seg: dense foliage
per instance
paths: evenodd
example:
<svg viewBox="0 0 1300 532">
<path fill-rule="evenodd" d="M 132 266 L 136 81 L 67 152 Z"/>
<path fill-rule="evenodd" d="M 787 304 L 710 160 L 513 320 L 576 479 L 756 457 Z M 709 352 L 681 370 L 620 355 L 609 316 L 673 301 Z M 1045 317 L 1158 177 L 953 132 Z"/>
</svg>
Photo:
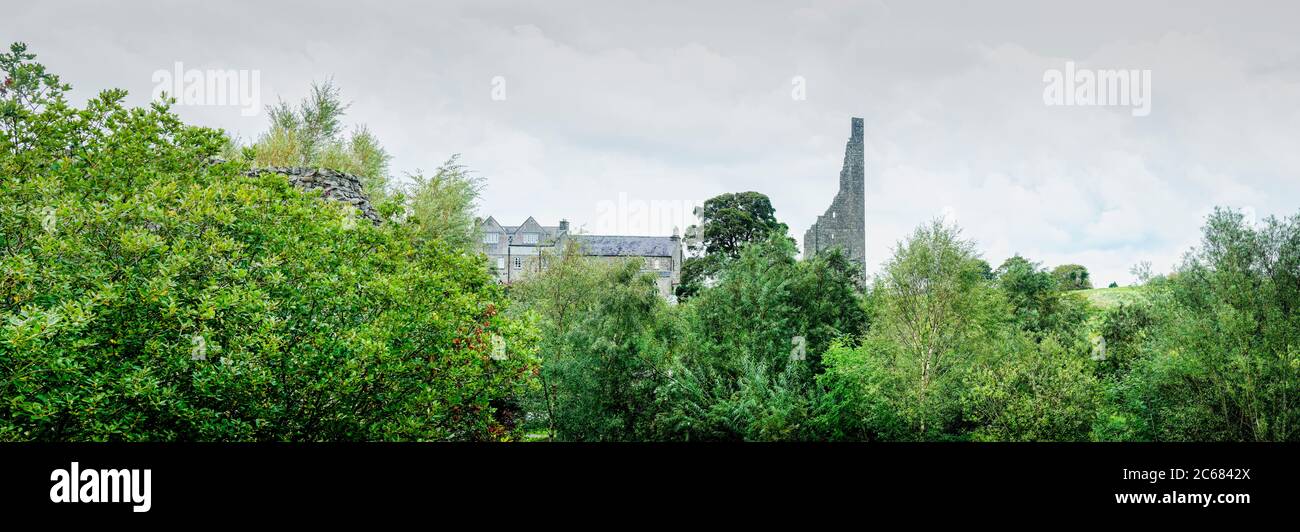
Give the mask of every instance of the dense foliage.
<svg viewBox="0 0 1300 532">
<path fill-rule="evenodd" d="M 1140 307 L 1121 307 L 1107 316 L 1108 346 L 1118 344 L 1114 390 L 1118 403 L 1108 422 L 1108 429 L 1127 436 L 1153 440 L 1221 441 L 1295 441 L 1300 439 L 1300 307 L 1300 215 L 1284 219 L 1268 218 L 1258 225 L 1249 224 L 1239 211 L 1217 210 L 1208 219 L 1200 246 L 1188 254 L 1175 275 L 1152 282 L 1150 302 Z"/>
<path fill-rule="evenodd" d="M 458 250 L 471 250 L 478 237 L 478 220 L 474 214 L 483 184 L 482 179 L 473 175 L 459 160 L 459 155 L 454 155 L 429 176 L 419 172 L 408 175 L 411 183 L 401 188 L 397 199 L 404 202 L 411 222 L 416 225 L 424 238 L 435 239 Z"/>
<path fill-rule="evenodd" d="M 344 138 L 340 118 L 346 108 L 331 84 L 320 86 L 299 107 L 273 106 L 271 131 L 246 148 L 217 131 L 182 124 L 164 103 L 128 110 L 121 91 L 105 91 L 78 109 L 65 101 L 67 87 L 16 44 L 0 61 L 0 306 L 0 440 L 512 440 L 526 437 L 576 441 L 699 440 L 1024 441 L 1300 441 L 1300 215 L 1250 224 L 1238 211 L 1216 210 L 1206 221 L 1201 242 L 1175 271 L 1158 275 L 1147 262 L 1132 269 L 1140 281 L 1116 305 L 1095 304 L 1087 269 L 1074 263 L 1049 268 L 1017 254 L 993 268 L 957 227 L 935 220 L 900 241 L 871 281 L 838 250 L 801 258 L 766 196 L 755 192 L 724 194 L 705 203 L 675 305 L 659 296 L 653 275 L 641 261 L 586 257 L 571 245 L 546 260 L 547 270 L 509 287 L 497 286 L 476 252 L 474 208 L 482 183 L 454 157 L 432 174 L 390 184 L 385 152 L 364 129 Z M 327 165 L 366 176 L 383 221 L 359 220 L 352 208 L 295 188 L 279 175 L 244 171 L 255 164 Z"/>
<path fill-rule="evenodd" d="M 1089 273 L 1085 266 L 1075 264 L 1066 264 L 1055 267 L 1052 271 L 1052 275 L 1056 280 L 1057 284 L 1064 290 L 1078 290 L 1091 289 L 1092 285 Z"/>
<path fill-rule="evenodd" d="M 642 264 L 639 260 L 607 262 L 582 256 L 571 241 L 547 272 L 513 288 L 520 304 L 513 310 L 535 317 L 541 332 L 542 367 L 539 375 L 541 388 L 530 405 L 545 420 L 544 427 L 552 437 L 568 440 L 593 441 L 643 440 L 652 437 L 656 388 L 665 380 L 670 351 L 679 334 L 668 314 L 667 303 L 659 296 L 653 277 L 640 271 Z"/>
<path fill-rule="evenodd" d="M 1046 302 L 1058 298 L 1047 275 L 1025 259 L 1014 257 L 997 270 L 996 282 L 988 282 L 972 242 L 961 239 L 958 229 L 936 222 L 920 228 L 898 248 L 871 290 L 877 308 L 871 329 L 859 348 L 836 346 L 828 355 L 828 370 L 820 379 L 829 387 L 827 420 L 838 438 L 900 440 L 986 439 L 995 440 L 1053 440 L 1086 438 L 1096 393 L 1085 359 L 1049 335 L 1042 339 L 1041 321 L 1052 312 Z"/>
<path fill-rule="evenodd" d="M 793 242 L 782 234 L 771 234 L 767 239 L 744 247 L 737 259 L 727 264 L 716 285 L 704 291 L 679 310 L 687 338 L 674 362 L 674 378 L 660 390 L 664 409 L 660 417 L 662 437 L 676 439 L 807 439 L 816 433 L 810 419 L 819 394 L 813 377 L 821 371 L 823 354 L 832 341 L 866 331 L 867 315 L 855 286 L 855 269 L 843 255 L 837 252 L 797 262 Z"/>
<path fill-rule="evenodd" d="M 736 258 L 744 245 L 766 239 L 773 234 L 784 236 L 787 232 L 787 226 L 776 219 L 775 212 L 767 195 L 752 191 L 738 193 L 726 193 L 707 200 L 696 213 L 701 221 L 700 225 L 688 228 L 688 251 L 692 255 L 683 262 L 681 280 L 675 291 L 678 298 L 682 300 L 688 299 L 716 281 L 719 272 L 728 261 Z"/>
<path fill-rule="evenodd" d="M 418 237 L 418 226 L 390 221 L 378 226 L 357 220 L 351 209 L 297 190 L 279 176 L 247 177 L 238 162 L 209 163 L 228 141 L 221 132 L 182 124 L 164 103 L 138 110 L 122 107 L 123 91 L 106 91 L 78 110 L 64 101 L 65 86 L 39 68 L 20 44 L 0 57 L 8 81 L 0 100 L 0 352 L 0 440 L 197 440 L 510 439 L 516 435 L 518 406 L 535 363 L 532 330 L 502 315 L 503 295 L 484 270 L 479 258 Z"/>
<path fill-rule="evenodd" d="M 621 331 L 667 331 L 634 358 L 642 371 L 561 399 L 572 409 L 555 420 L 610 419 L 607 404 L 625 405 L 642 426 L 618 425 L 617 439 L 748 440 L 923 440 L 1064 441 L 1109 440 L 1296 440 L 1297 332 L 1297 273 L 1300 269 L 1300 217 L 1251 227 L 1234 211 L 1219 211 L 1207 221 L 1204 244 L 1172 275 L 1143 275 L 1147 281 L 1133 301 L 1098 309 L 1072 291 L 1079 286 L 1018 255 L 993 270 L 957 228 L 937 222 L 922 226 L 899 246 L 866 291 L 860 290 L 847 262 L 838 252 L 797 261 L 789 239 L 777 234 L 741 245 L 738 256 L 720 261 L 713 283 L 669 311 L 640 312 L 638 325 Z M 585 324 L 601 313 L 599 301 L 625 299 L 629 284 L 576 265 L 548 272 L 542 279 L 564 272 L 589 281 L 564 285 L 539 280 L 535 286 L 551 286 L 551 296 L 529 296 L 566 312 L 564 336 L 602 334 L 618 339 L 615 329 L 589 329 Z M 599 350 L 565 342 L 563 356 L 600 361 Z M 594 439 L 555 431 L 558 438 Z"/>
</svg>

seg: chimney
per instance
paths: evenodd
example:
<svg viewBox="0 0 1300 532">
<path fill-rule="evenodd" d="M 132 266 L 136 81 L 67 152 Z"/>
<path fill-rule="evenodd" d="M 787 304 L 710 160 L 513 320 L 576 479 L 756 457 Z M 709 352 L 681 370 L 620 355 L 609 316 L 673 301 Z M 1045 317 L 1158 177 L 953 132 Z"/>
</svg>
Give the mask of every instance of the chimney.
<svg viewBox="0 0 1300 532">
<path fill-rule="evenodd" d="M 562 218 L 559 222 L 559 232 L 563 234 L 567 234 L 569 227 L 569 222 Z"/>
</svg>

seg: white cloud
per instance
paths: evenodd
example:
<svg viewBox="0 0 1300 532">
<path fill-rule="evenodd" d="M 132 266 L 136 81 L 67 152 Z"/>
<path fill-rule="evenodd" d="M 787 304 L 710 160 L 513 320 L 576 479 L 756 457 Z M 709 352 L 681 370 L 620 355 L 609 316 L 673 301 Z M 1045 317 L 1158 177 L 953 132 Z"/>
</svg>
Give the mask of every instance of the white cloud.
<svg viewBox="0 0 1300 532">
<path fill-rule="evenodd" d="M 0 25 L 0 34 L 26 42 L 84 98 L 105 87 L 127 87 L 138 105 L 150 94 L 150 73 L 178 61 L 200 68 L 261 69 L 265 102 L 299 99 L 312 82 L 332 75 L 353 104 L 350 119 L 368 124 L 395 156 L 394 171 L 431 170 L 455 152 L 489 182 L 482 210 L 509 224 L 533 215 L 544 223 L 595 224 L 598 202 L 626 196 L 648 200 L 701 200 L 726 191 L 757 190 L 766 193 L 798 237 L 833 198 L 850 116 L 866 117 L 868 262 L 876 266 L 915 225 L 938 216 L 955 217 L 994 265 L 1015 252 L 1050 265 L 1074 261 L 1089 266 L 1097 283 L 1130 282 L 1129 266 L 1143 260 L 1168 269 L 1197 238 L 1201 221 L 1214 205 L 1248 207 L 1259 215 L 1294 213 L 1300 202 L 1300 106 L 1300 38 L 1292 29 L 1296 7 L 1244 8 L 1215 3 L 1178 11 L 1118 2 L 1063 15 L 1050 6 L 895 3 L 782 5 L 742 2 L 686 8 L 589 2 L 529 3 L 523 2 L 360 5 L 352 1 L 296 5 L 194 3 L 157 12 L 133 4 L 43 2 L 18 5 Z M 1150 69 L 1153 77 L 1152 115 L 1136 119 L 1124 108 L 1043 106 L 1042 73 L 1067 61 L 1091 68 Z M 264 117 L 242 118 L 236 108 L 179 108 L 185 119 L 253 136 L 264 127 Z M 790 99 L 790 78 L 807 79 L 807 101 Z M 490 99 L 494 76 L 506 79 L 507 100 Z"/>
</svg>

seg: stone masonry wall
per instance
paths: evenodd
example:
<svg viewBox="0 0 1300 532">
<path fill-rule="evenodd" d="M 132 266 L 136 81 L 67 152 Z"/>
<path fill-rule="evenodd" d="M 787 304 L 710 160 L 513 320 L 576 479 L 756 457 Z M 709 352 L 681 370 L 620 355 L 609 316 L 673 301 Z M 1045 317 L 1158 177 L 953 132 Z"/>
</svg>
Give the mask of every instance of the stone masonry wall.
<svg viewBox="0 0 1300 532">
<path fill-rule="evenodd" d="M 804 256 L 810 257 L 822 251 L 837 247 L 842 248 L 847 256 L 859 266 L 861 274 L 865 277 L 865 197 L 863 119 L 854 117 L 851 121 L 851 134 L 846 146 L 845 155 L 839 181 L 839 190 L 830 206 L 804 234 Z"/>
<path fill-rule="evenodd" d="M 358 176 L 332 170 L 301 167 L 266 167 L 249 170 L 247 175 L 259 175 L 267 173 L 282 175 L 298 188 L 306 190 L 319 190 L 325 198 L 349 204 L 357 208 L 361 216 L 376 224 L 381 223 L 381 218 L 370 202 Z"/>
</svg>

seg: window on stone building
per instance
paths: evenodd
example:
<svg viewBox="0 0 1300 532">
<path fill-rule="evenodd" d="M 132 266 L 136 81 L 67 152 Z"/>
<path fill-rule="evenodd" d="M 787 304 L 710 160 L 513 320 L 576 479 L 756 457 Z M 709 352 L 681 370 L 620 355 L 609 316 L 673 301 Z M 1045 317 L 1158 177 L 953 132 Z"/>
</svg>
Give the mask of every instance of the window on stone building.
<svg viewBox="0 0 1300 532">
<path fill-rule="evenodd" d="M 522 244 L 536 244 L 538 241 L 538 233 L 522 233 Z"/>
<path fill-rule="evenodd" d="M 522 258 L 520 257 L 514 257 L 513 261 L 513 265 L 515 269 L 521 269 L 522 267 Z"/>
<path fill-rule="evenodd" d="M 656 270 L 661 269 L 661 260 L 657 258 L 656 258 L 651 261 L 652 266 L 651 267 Z"/>
<path fill-rule="evenodd" d="M 500 233 L 484 233 L 482 241 L 485 244 L 495 244 L 499 243 Z"/>
<path fill-rule="evenodd" d="M 506 262 L 505 258 L 497 258 L 496 261 L 496 268 L 499 270 L 503 270 L 506 266 Z"/>
</svg>

